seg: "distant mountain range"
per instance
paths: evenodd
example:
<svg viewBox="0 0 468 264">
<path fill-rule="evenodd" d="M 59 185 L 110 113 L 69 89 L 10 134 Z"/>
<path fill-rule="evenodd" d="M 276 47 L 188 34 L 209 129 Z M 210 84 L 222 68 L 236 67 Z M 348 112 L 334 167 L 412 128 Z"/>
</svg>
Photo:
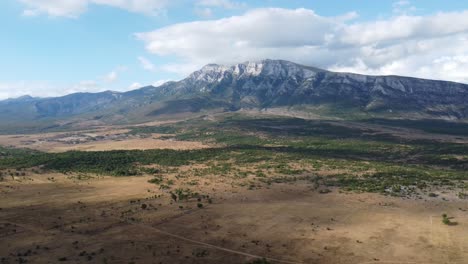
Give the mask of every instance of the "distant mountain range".
<svg viewBox="0 0 468 264">
<path fill-rule="evenodd" d="M 313 112 L 333 116 L 382 116 L 424 118 L 468 119 L 468 85 L 459 83 L 395 76 L 371 76 L 348 73 L 338 73 L 281 60 L 264 60 L 256 62 L 247 62 L 229 66 L 209 64 L 180 81 L 166 83 L 158 87 L 150 86 L 127 92 L 77 93 L 55 98 L 35 98 L 28 96 L 0 101 L 0 124 L 11 125 L 16 123 L 63 122 L 74 119 L 85 120 L 98 120 L 104 123 L 123 123 L 149 120 L 159 116 L 181 113 L 207 111 L 236 111 L 240 109 L 269 109 L 273 108 L 292 109 L 296 111 Z"/>
</svg>

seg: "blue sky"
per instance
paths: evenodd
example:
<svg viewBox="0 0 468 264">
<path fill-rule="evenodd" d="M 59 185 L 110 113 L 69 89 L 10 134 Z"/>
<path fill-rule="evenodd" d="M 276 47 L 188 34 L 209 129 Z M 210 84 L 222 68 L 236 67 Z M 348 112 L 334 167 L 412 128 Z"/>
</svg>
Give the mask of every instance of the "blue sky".
<svg viewBox="0 0 468 264">
<path fill-rule="evenodd" d="M 367 74 L 396 74 L 468 82 L 468 44 L 468 1 L 408 0 L 401 1 L 381 0 L 329 0 L 325 1 L 303 0 L 267 0 L 263 1 L 217 0 L 69 0 L 69 5 L 60 0 L 5 0 L 0 2 L 0 27 L 2 34 L 0 45 L 0 99 L 28 94 L 36 96 L 56 96 L 78 91 L 93 92 L 105 90 L 122 91 L 168 80 L 178 80 L 207 63 L 232 64 L 238 62 L 268 58 L 289 59 L 297 62 L 339 71 L 350 71 Z"/>
</svg>

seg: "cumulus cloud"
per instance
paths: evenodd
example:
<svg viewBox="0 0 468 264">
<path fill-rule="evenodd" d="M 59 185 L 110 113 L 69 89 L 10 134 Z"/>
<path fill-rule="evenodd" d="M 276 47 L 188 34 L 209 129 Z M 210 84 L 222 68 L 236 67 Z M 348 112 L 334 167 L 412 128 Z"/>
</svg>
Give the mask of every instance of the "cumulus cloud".
<svg viewBox="0 0 468 264">
<path fill-rule="evenodd" d="M 203 8 L 195 8 L 194 13 L 198 16 L 204 18 L 208 18 L 212 16 L 213 14 L 213 10 L 211 8 L 205 7 Z"/>
<path fill-rule="evenodd" d="M 87 10 L 88 0 L 71 0 L 67 1 L 53 0 L 18 0 L 26 6 L 26 8 L 23 12 L 23 16 L 34 16 L 39 15 L 43 13 L 52 16 L 56 16 L 75 17 Z"/>
<path fill-rule="evenodd" d="M 118 77 L 118 73 L 115 71 L 111 71 L 111 72 L 104 76 L 104 80 L 109 83 L 116 81 Z"/>
<path fill-rule="evenodd" d="M 128 88 L 128 90 L 132 90 L 137 89 L 143 87 L 143 86 L 142 84 L 138 82 L 135 82 L 131 84 Z"/>
<path fill-rule="evenodd" d="M 139 56 L 138 59 L 143 69 L 153 72 L 156 71 L 156 66 L 150 61 L 146 58 L 141 56 Z"/>
<path fill-rule="evenodd" d="M 213 9 L 237 9 L 246 8 L 247 4 L 243 2 L 240 2 L 228 0 L 199 0 L 195 2 L 195 4 L 194 13 L 198 16 L 203 18 L 207 18 L 212 17 L 214 13 Z"/>
<path fill-rule="evenodd" d="M 26 8 L 23 12 L 23 16 L 34 16 L 42 14 L 57 17 L 63 17 L 76 18 L 87 10 L 88 6 L 93 4 L 98 5 L 103 5 L 122 9 L 137 13 L 141 13 L 149 15 L 157 15 L 169 4 L 170 0 L 65 0 L 18 0 L 24 4 Z"/>
<path fill-rule="evenodd" d="M 116 81 L 117 81 L 118 77 L 119 79 L 119 74 L 126 71 L 128 69 L 124 66 L 119 66 L 112 70 L 112 71 L 105 75 L 101 78 L 104 82 L 108 83 L 112 83 Z"/>
<path fill-rule="evenodd" d="M 229 9 L 241 8 L 246 7 L 246 4 L 242 2 L 238 2 L 229 0 L 198 0 L 196 4 L 196 5 L 200 6 L 209 7 L 218 7 L 222 8 Z"/>
<path fill-rule="evenodd" d="M 318 16 L 313 11 L 304 9 L 291 10 L 281 9 L 261 9 L 248 12 L 242 16 L 237 16 L 211 21 L 199 21 L 188 23 L 177 24 L 150 32 L 136 34 L 137 38 L 144 41 L 149 52 L 162 56 L 170 56 L 174 55 L 180 58 L 183 63 L 173 63 L 162 67 L 169 71 L 187 73 L 209 62 L 226 63 L 233 63 L 242 61 L 276 57 L 281 53 L 285 59 L 297 60 L 314 51 L 329 38 L 328 33 L 333 31 L 338 25 L 330 19 Z"/>
<path fill-rule="evenodd" d="M 161 67 L 163 70 L 185 74 L 208 63 L 230 64 L 250 60 L 257 60 L 266 58 L 290 60 L 306 64 L 339 71 L 349 71 L 367 74 L 394 74 L 468 82 L 466 73 L 468 50 L 468 11 L 449 12 L 423 16 L 397 15 L 390 18 L 367 22 L 357 22 L 353 20 L 358 14 L 351 13 L 335 17 L 320 16 L 310 9 L 292 9 L 267 8 L 248 11 L 243 15 L 208 21 L 200 21 L 176 24 L 149 32 L 137 33 L 136 37 L 144 42 L 148 51 L 159 56 L 176 56 L 178 61 Z"/>
</svg>

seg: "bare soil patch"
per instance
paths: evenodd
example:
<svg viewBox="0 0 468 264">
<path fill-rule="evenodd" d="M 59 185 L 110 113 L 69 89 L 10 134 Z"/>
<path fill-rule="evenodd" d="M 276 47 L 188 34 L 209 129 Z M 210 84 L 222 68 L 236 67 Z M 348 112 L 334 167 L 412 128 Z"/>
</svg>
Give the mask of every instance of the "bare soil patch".
<svg viewBox="0 0 468 264">
<path fill-rule="evenodd" d="M 27 148 L 50 152 L 63 152 L 72 150 L 87 151 L 131 150 L 166 149 L 182 150 L 208 148 L 209 146 L 200 142 L 190 141 L 180 141 L 172 139 L 160 139 L 161 135 L 155 134 L 144 137 L 137 135 L 128 134 L 129 129 L 118 129 L 106 128 L 104 129 L 76 132 L 51 133 L 24 135 L 0 135 L 0 145 L 5 146 L 13 146 L 17 148 Z"/>
<path fill-rule="evenodd" d="M 85 180 L 78 180 L 76 175 L 44 174 L 6 180 L 0 183 L 0 254 L 2 263 L 14 263 L 25 260 L 29 263 L 79 263 L 84 262 L 105 263 L 246 263 L 258 257 L 270 258 L 271 263 L 372 263 L 464 263 L 468 260 L 468 205 L 460 200 L 425 199 L 413 200 L 370 194 L 345 193 L 334 190 L 330 193 L 322 194 L 312 189 L 310 184 L 276 184 L 253 190 L 231 184 L 228 180 L 211 177 L 201 180 L 198 185 L 191 186 L 175 181 L 173 188 L 189 188 L 213 200 L 209 204 L 207 198 L 173 202 L 168 191 L 148 182 L 149 176 L 115 178 L 95 176 Z M 450 215 L 458 224 L 453 226 L 444 225 L 440 220 L 443 213 Z M 204 207 L 198 208 L 197 203 L 202 203 Z"/>
</svg>

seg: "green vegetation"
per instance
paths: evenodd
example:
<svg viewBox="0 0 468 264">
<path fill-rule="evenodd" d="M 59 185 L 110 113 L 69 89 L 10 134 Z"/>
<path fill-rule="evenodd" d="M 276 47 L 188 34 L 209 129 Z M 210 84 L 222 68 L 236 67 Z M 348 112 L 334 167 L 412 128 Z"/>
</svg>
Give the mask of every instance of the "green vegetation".
<svg viewBox="0 0 468 264">
<path fill-rule="evenodd" d="M 430 129 L 428 123 L 407 121 L 403 122 L 375 120 L 359 122 L 365 126 L 349 125 L 345 122 L 316 120 L 306 120 L 294 118 L 253 118 L 231 113 L 216 121 L 208 121 L 202 118 L 190 120 L 170 125 L 132 128 L 131 133 L 140 134 L 157 133 L 176 134 L 172 136 L 179 140 L 196 140 L 215 145 L 211 148 L 196 150 L 131 150 L 125 151 L 46 153 L 28 150 L 0 148 L 0 170 L 4 175 L 8 175 L 7 170 L 22 169 L 38 167 L 42 169 L 70 173 L 86 173 L 119 176 L 129 176 L 147 174 L 155 176 L 149 182 L 159 185 L 161 189 L 170 189 L 174 182 L 170 180 L 165 181 L 160 174 L 185 165 L 204 164 L 189 171 L 195 176 L 215 175 L 219 177 L 228 177 L 239 180 L 242 185 L 254 189 L 260 184 L 289 183 L 304 181 L 312 184 L 317 188 L 321 185 L 338 187 L 348 191 L 377 192 L 398 196 L 409 195 L 430 186 L 465 186 L 468 179 L 468 144 L 401 138 L 374 130 L 365 125 L 369 122 L 394 127 L 413 127 L 424 130 Z M 445 122 L 433 122 L 434 126 L 431 131 L 441 131 L 448 134 L 464 133 L 465 125 L 454 125 L 452 133 L 445 131 L 448 127 Z M 175 191 L 175 200 L 182 200 L 191 195 L 182 191 Z M 197 185 L 199 181 L 193 180 L 188 185 Z M 180 174 L 175 177 L 180 180 L 186 176 Z M 323 171 L 327 171 L 327 177 L 320 176 Z M 462 189 L 460 198 L 466 197 Z"/>
<path fill-rule="evenodd" d="M 468 123 L 458 123 L 442 120 L 412 120 L 390 119 L 370 119 L 365 121 L 369 123 L 383 125 L 393 127 L 399 127 L 415 129 L 424 131 L 430 133 L 440 134 L 457 135 L 465 136 L 468 135 Z"/>
<path fill-rule="evenodd" d="M 452 217 L 448 217 L 447 214 L 443 214 L 442 217 L 442 223 L 446 224 L 444 225 L 454 226 L 452 225 L 457 225 L 458 223 L 450 220 L 454 218 Z"/>
<path fill-rule="evenodd" d="M 22 155 L 30 155 L 39 153 L 40 152 L 28 149 L 21 149 L 11 148 L 1 147 L 0 145 L 0 159 L 3 159 L 12 157 L 16 157 Z"/>
<path fill-rule="evenodd" d="M 145 169 L 139 168 L 136 163 L 144 165 L 156 164 L 164 166 L 177 166 L 186 165 L 192 162 L 199 162 L 206 161 L 219 155 L 219 150 L 213 149 L 206 150 L 186 151 L 165 150 L 129 151 L 86 152 L 73 151 L 62 153 L 20 152 L 0 159 L 0 170 L 12 168 L 29 168 L 42 165 L 44 169 L 59 171 L 65 173 L 73 172 L 90 173 L 118 176 L 132 176 L 141 174 L 148 171 Z"/>
<path fill-rule="evenodd" d="M 198 194 L 197 193 L 193 193 L 191 190 L 187 189 L 177 189 L 176 188 L 175 193 L 177 196 L 177 200 L 180 201 L 187 200 L 194 197 L 198 196 Z"/>
<path fill-rule="evenodd" d="M 158 177 L 153 177 L 155 178 L 151 179 L 148 181 L 149 183 L 158 184 L 158 185 L 162 183 L 163 182 L 163 178 L 160 176 L 156 176 Z"/>
</svg>

